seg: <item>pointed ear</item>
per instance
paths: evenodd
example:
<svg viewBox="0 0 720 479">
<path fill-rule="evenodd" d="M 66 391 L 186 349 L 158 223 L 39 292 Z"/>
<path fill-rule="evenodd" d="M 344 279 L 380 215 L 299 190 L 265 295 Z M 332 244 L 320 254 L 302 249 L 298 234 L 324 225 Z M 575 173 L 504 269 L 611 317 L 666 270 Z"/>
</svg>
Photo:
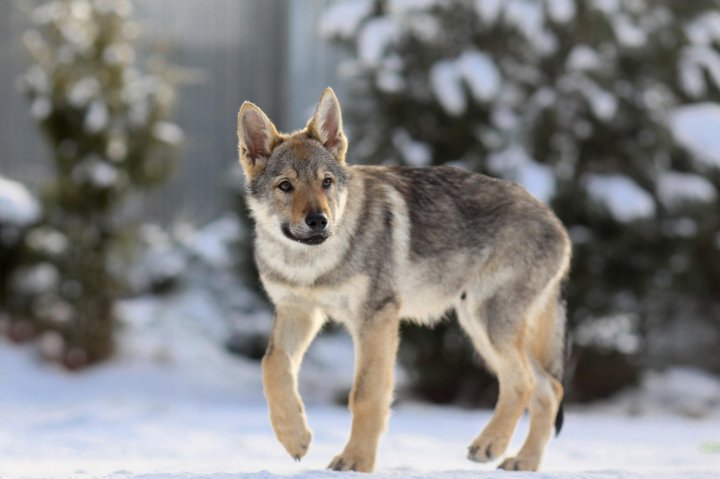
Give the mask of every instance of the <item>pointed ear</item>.
<svg viewBox="0 0 720 479">
<path fill-rule="evenodd" d="M 247 179 L 251 179 L 264 171 L 268 159 L 280 140 L 277 130 L 261 109 L 252 103 L 245 101 L 238 112 L 238 125 L 237 129 L 238 139 L 239 158 Z"/>
<path fill-rule="evenodd" d="M 310 119 L 306 127 L 307 133 L 313 138 L 317 139 L 340 163 L 344 163 L 347 150 L 347 141 L 342 128 L 342 119 L 341 112 L 338 100 L 332 89 L 328 87 L 324 91 L 321 97 L 314 116 Z"/>
</svg>

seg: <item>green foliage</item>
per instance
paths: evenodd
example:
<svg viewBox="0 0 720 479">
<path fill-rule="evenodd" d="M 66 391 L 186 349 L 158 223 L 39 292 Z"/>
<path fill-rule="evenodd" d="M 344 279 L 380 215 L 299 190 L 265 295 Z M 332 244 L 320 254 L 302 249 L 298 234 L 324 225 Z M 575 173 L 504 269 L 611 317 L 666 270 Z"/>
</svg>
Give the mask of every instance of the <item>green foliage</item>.
<svg viewBox="0 0 720 479">
<path fill-rule="evenodd" d="M 49 355 L 71 367 L 79 367 L 105 358 L 111 353 L 114 322 L 113 305 L 123 287 L 118 274 L 118 250 L 129 242 L 129 221 L 122 213 L 122 201 L 135 189 L 155 185 L 169 172 L 182 132 L 177 126 L 167 121 L 175 94 L 161 59 L 153 58 L 148 64 L 153 73 L 140 73 L 133 44 L 139 33 L 139 26 L 130 19 L 132 4 L 125 0 L 55 0 L 36 7 L 30 14 L 32 25 L 23 38 L 33 64 L 20 79 L 20 87 L 29 99 L 32 113 L 47 139 L 54 168 L 54 177 L 45 186 L 42 199 L 45 213 L 40 225 L 30 232 L 37 240 L 28 247 L 35 250 L 36 261 L 18 274 L 31 278 L 33 271 L 43 271 L 47 283 L 41 292 L 21 280 L 17 280 L 15 300 L 23 305 L 15 312 L 16 320 L 30 322 L 35 330 L 45 332 Z"/>
</svg>

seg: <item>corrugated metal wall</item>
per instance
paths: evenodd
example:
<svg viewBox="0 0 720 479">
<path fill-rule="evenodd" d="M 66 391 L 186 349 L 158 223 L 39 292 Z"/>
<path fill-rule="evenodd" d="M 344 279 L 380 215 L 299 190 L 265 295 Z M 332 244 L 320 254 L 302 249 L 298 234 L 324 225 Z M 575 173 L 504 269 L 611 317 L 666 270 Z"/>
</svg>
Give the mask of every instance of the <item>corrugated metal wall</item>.
<svg viewBox="0 0 720 479">
<path fill-rule="evenodd" d="M 338 55 L 316 35 L 318 17 L 331 0 L 143 0 L 135 2 L 135 16 L 146 29 L 140 48 L 162 48 L 173 62 L 182 68 L 186 82 L 181 86 L 175 119 L 186 132 L 186 140 L 180 160 L 170 181 L 147 195 L 142 201 L 147 219 L 168 223 L 181 219 L 201 224 L 222 212 L 228 205 L 228 173 L 237 161 L 235 127 L 236 113 L 243 100 L 248 99 L 262 107 L 282 130 L 301 128 L 325 85 L 340 87 L 334 74 Z M 30 117 L 26 103 L 14 86 L 16 77 L 28 64 L 20 38 L 27 25 L 24 15 L 5 4 L 0 13 L 0 174 L 19 180 L 35 188 L 47 178 L 51 170 L 46 147 Z"/>
<path fill-rule="evenodd" d="M 49 172 L 49 164 L 47 158 L 47 151 L 30 116 L 28 105 L 15 86 L 17 76 L 27 64 L 28 59 L 22 47 L 21 36 L 25 28 L 25 19 L 23 14 L 12 6 L 12 2 L 4 2 L 0 9 L 0 174 L 14 178 L 36 188 Z"/>
</svg>

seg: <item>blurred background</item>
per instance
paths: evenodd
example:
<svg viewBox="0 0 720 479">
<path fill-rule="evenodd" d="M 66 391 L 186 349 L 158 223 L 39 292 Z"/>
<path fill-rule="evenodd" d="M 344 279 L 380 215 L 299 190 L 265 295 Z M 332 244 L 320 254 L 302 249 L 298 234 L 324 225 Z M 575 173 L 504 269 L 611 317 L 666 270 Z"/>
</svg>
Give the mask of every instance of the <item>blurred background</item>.
<svg viewBox="0 0 720 479">
<path fill-rule="evenodd" d="M 568 302 L 572 349 L 568 359 L 567 400 L 582 403 L 653 386 L 649 378 L 674 377 L 681 385 L 698 384 L 720 373 L 720 46 L 720 2 L 656 0 L 267 0 L 262 2 L 227 0 L 59 0 L 5 2 L 0 17 L 0 333 L 6 337 L 0 348 L 31 350 L 34 357 L 82 375 L 91 366 L 127 361 L 185 366 L 219 377 L 234 367 L 253 371 L 239 388 L 259 388 L 259 364 L 273 317 L 252 264 L 251 236 L 236 153 L 236 112 L 243 100 L 254 101 L 285 131 L 303 127 L 325 85 L 334 87 L 343 107 L 351 162 L 422 166 L 447 164 L 519 182 L 558 213 L 575 243 Z M 430 331 L 405 325 L 400 357 L 398 398 L 467 406 L 494 405 L 497 387 L 453 320 Z M 343 402 L 349 387 L 352 353 L 347 334 L 331 324 L 309 354 L 304 378 L 324 400 Z M 705 395 L 684 409 L 699 416 L 719 398 Z"/>
</svg>

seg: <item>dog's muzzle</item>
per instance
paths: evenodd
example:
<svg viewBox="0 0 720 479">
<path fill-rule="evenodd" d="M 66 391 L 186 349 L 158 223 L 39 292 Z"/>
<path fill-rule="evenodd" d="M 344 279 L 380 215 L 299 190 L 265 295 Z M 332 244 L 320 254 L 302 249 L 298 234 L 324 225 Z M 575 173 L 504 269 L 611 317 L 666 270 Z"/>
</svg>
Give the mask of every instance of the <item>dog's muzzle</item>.
<svg viewBox="0 0 720 479">
<path fill-rule="evenodd" d="M 303 244 L 310 245 L 318 245 L 322 243 L 330 236 L 329 232 L 325 230 L 321 232 L 317 232 L 311 233 L 305 236 L 294 235 L 290 229 L 289 225 L 284 224 L 281 229 L 284 235 L 288 238 L 292 240 Z"/>
</svg>

